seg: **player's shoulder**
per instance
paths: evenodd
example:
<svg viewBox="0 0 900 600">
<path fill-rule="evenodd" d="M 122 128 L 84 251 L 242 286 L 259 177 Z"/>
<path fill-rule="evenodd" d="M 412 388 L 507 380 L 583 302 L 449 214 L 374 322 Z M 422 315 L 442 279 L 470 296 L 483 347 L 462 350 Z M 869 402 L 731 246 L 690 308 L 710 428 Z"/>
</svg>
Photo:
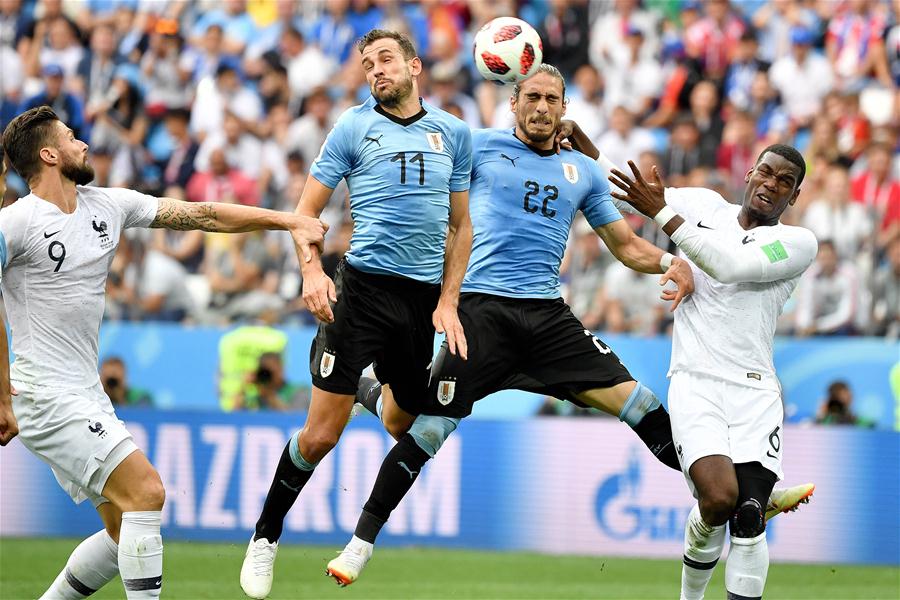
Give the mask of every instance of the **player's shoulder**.
<svg viewBox="0 0 900 600">
<path fill-rule="evenodd" d="M 478 129 L 472 129 L 471 132 L 473 146 L 485 146 L 490 143 L 502 143 L 509 129 L 503 128 L 480 128 Z"/>
<path fill-rule="evenodd" d="M 375 104 L 374 99 L 370 97 L 367 101 L 347 108 L 339 115 L 334 124 L 335 129 L 354 126 L 358 122 L 364 120 L 369 120 L 374 118 L 376 114 L 374 110 Z"/>
<path fill-rule="evenodd" d="M 687 199 L 696 202 L 703 202 L 716 205 L 729 206 L 731 205 L 722 195 L 715 191 L 707 188 L 697 187 L 683 187 L 675 188 L 667 187 L 665 190 L 667 201 L 670 196 L 680 198 Z"/>
</svg>

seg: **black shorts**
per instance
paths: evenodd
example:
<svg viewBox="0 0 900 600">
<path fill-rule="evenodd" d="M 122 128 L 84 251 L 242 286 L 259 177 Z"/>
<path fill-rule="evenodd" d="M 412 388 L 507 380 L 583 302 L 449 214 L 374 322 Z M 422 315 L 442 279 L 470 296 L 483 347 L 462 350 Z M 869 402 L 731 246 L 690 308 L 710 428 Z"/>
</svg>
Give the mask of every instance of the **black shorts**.
<svg viewBox="0 0 900 600">
<path fill-rule="evenodd" d="M 363 370 L 374 361 L 376 376 L 380 382 L 390 385 L 398 405 L 407 412 L 418 414 L 428 386 L 429 370 L 434 348 L 434 330 L 432 318 L 440 293 L 440 286 L 402 277 L 365 273 L 342 261 L 338 266 L 334 277 L 337 301 L 333 306 L 334 323 L 321 323 L 310 350 L 310 370 L 314 386 L 326 391 L 339 394 L 355 394 Z"/>
<path fill-rule="evenodd" d="M 470 414 L 474 403 L 489 394 L 506 389 L 519 389 L 571 401 L 583 406 L 574 396 L 586 390 L 611 387 L 634 379 L 612 350 L 585 328 L 562 299 L 517 299 L 478 293 L 465 293 L 460 296 L 459 315 L 468 343 L 468 360 L 463 360 L 449 352 L 446 343 L 441 347 L 432 369 L 429 393 L 421 413 L 452 417 L 464 417 Z"/>
</svg>

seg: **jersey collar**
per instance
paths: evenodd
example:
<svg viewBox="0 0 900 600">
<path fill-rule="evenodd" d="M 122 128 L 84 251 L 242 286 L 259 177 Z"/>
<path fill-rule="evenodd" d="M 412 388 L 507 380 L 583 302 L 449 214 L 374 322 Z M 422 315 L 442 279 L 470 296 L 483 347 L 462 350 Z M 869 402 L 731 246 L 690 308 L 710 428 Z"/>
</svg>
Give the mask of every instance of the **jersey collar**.
<svg viewBox="0 0 900 600">
<path fill-rule="evenodd" d="M 405 118 L 398 117 L 384 110 L 379 103 L 375 102 L 374 109 L 375 111 L 392 121 L 400 125 L 405 127 L 414 123 L 424 117 L 428 113 L 422 104 L 422 98 L 419 98 L 421 109 L 419 112 L 412 116 Z"/>
<path fill-rule="evenodd" d="M 527 148 L 540 156 L 545 157 L 551 156 L 557 153 L 556 152 L 555 149 L 551 148 L 546 150 L 539 149 L 531 145 L 526 143 L 519 138 L 515 134 L 515 126 L 510 131 L 514 139 Z"/>
</svg>

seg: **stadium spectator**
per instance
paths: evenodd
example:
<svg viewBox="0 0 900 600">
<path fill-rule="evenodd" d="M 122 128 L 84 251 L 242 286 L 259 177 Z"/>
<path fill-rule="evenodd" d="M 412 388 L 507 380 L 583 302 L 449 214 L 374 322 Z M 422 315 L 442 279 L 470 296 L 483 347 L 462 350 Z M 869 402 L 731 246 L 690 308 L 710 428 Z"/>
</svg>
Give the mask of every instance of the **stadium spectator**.
<svg viewBox="0 0 900 600">
<path fill-rule="evenodd" d="M 900 336 L 900 238 L 895 238 L 889 245 L 887 249 L 887 261 L 879 267 L 875 273 L 872 289 L 872 299 L 871 334 L 881 336 L 885 336 L 895 340 Z"/>
<path fill-rule="evenodd" d="M 604 82 L 596 68 L 589 63 L 585 63 L 577 69 L 572 79 L 572 87 L 568 90 L 569 96 L 569 102 L 566 113 L 566 117 L 578 123 L 585 135 L 592 139 L 596 139 L 605 130 L 606 116 L 603 108 L 604 98 Z"/>
<path fill-rule="evenodd" d="M 229 166 L 223 148 L 218 148 L 211 151 L 209 158 L 209 169 L 205 171 L 199 171 L 194 173 L 189 180 L 186 192 L 188 200 L 196 202 L 229 202 L 253 206 L 259 205 L 259 195 L 256 182 L 248 178 L 239 171 Z"/>
<path fill-rule="evenodd" d="M 190 83 L 191 73 L 182 67 L 180 59 L 184 43 L 178 32 L 178 25 L 175 21 L 159 20 L 149 37 L 149 46 L 140 63 L 142 80 L 146 89 L 146 104 L 149 111 L 160 114 L 171 108 L 183 108 L 189 106 L 193 93 Z"/>
<path fill-rule="evenodd" d="M 834 80 L 832 69 L 827 59 L 812 49 L 814 38 L 813 33 L 808 29 L 797 27 L 791 31 L 792 52 L 775 61 L 769 73 L 773 86 L 780 94 L 786 111 L 792 122 L 793 128 L 804 128 L 809 126 L 813 118 L 820 112 L 825 95 L 833 88 Z"/>
<path fill-rule="evenodd" d="M 668 146 L 661 165 L 672 187 L 685 187 L 687 183 L 687 175 L 696 168 L 708 165 L 715 160 L 715 156 L 704 152 L 700 146 L 700 134 L 696 122 L 688 115 L 682 115 L 675 120 L 672 126 L 672 131 Z"/>
<path fill-rule="evenodd" d="M 241 118 L 227 108 L 223 116 L 222 128 L 208 135 L 200 145 L 194 164 L 195 171 L 206 171 L 210 169 L 210 155 L 215 150 L 222 150 L 229 167 L 238 171 L 246 178 L 256 183 L 259 178 L 262 167 L 262 144 L 256 136 L 247 131 Z"/>
<path fill-rule="evenodd" d="M 615 261 L 607 270 L 604 279 L 605 301 L 604 312 L 604 330 L 615 333 L 630 333 L 642 336 L 649 336 L 661 334 L 666 320 L 666 303 L 659 299 L 660 289 L 658 283 L 659 277 L 634 271 Z"/>
<path fill-rule="evenodd" d="M 199 147 L 191 136 L 189 131 L 190 111 L 183 108 L 174 108 L 167 111 L 164 120 L 165 128 L 172 142 L 172 150 L 162 166 L 162 183 L 166 197 L 187 198 L 186 190 L 189 181 L 194 172 L 194 163 Z"/>
<path fill-rule="evenodd" d="M 798 296 L 796 314 L 796 334 L 801 336 L 820 335 L 850 335 L 854 333 L 854 324 L 856 316 L 856 305 L 859 292 L 858 273 L 852 263 L 840 260 L 833 243 L 829 240 L 820 240 L 816 260 L 801 278 L 798 287 Z"/>
<path fill-rule="evenodd" d="M 179 66 L 181 70 L 190 73 L 191 80 L 195 86 L 205 79 L 216 75 L 219 66 L 230 59 L 223 49 L 223 31 L 221 25 L 212 24 L 207 27 L 200 40 L 194 39 L 181 55 Z"/>
<path fill-rule="evenodd" d="M 333 124 L 333 103 L 325 88 L 321 87 L 312 90 L 304 101 L 302 115 L 290 124 L 287 134 L 286 146 L 289 152 L 295 151 L 299 153 L 306 165 L 311 165 Z"/>
<path fill-rule="evenodd" d="M 348 17 L 349 0 L 331 0 L 325 3 L 323 13 L 310 28 L 310 42 L 315 44 L 334 64 L 343 65 L 351 54 L 354 42 L 359 37 Z"/>
<path fill-rule="evenodd" d="M 157 248 L 156 245 L 144 244 L 142 254 L 138 257 L 139 265 L 139 276 L 136 283 L 135 292 L 137 307 L 143 320 L 152 321 L 181 322 L 193 311 L 193 301 L 186 284 L 187 270 L 178 260 Z M 149 235 L 157 236 L 155 231 Z"/>
<path fill-rule="evenodd" d="M 254 20 L 246 11 L 247 0 L 226 0 L 222 3 L 214 6 L 221 6 L 202 14 L 191 31 L 192 43 L 199 45 L 200 39 L 210 26 L 217 25 L 221 28 L 224 36 L 222 48 L 227 54 L 240 55 L 256 34 L 256 26 Z"/>
<path fill-rule="evenodd" d="M 278 294 L 277 264 L 265 243 L 265 237 L 260 234 L 237 234 L 228 236 L 218 236 L 215 242 L 207 245 L 204 271 L 212 294 L 207 313 L 212 321 L 227 322 L 233 320 L 253 319 L 265 312 L 280 312 L 284 307 L 284 301 Z"/>
<path fill-rule="evenodd" d="M 590 25 L 586 3 L 569 0 L 550 0 L 547 13 L 543 20 L 535 25 L 543 43 L 543 60 L 557 67 L 566 79 L 571 78 L 578 67 L 588 61 L 588 53 L 590 34 Z"/>
<path fill-rule="evenodd" d="M 596 140 L 596 145 L 601 148 L 613 163 L 622 168 L 627 168 L 627 161 L 635 156 L 639 156 L 642 152 L 655 149 L 655 141 L 652 134 L 648 130 L 641 127 L 635 127 L 634 116 L 626 107 L 618 106 L 613 109 L 610 115 L 609 129 Z"/>
<path fill-rule="evenodd" d="M 872 223 L 863 205 L 850 201 L 850 182 L 848 168 L 842 161 L 837 161 L 828 166 L 821 198 L 814 200 L 807 208 L 802 220 L 803 226 L 813 231 L 819 240 L 829 240 L 842 260 L 854 260 L 860 250 L 865 246 L 869 245 L 872 228 Z"/>
<path fill-rule="evenodd" d="M 91 32 L 90 45 L 90 52 L 85 54 L 78 65 L 76 73 L 70 85 L 70 89 L 84 101 L 87 112 L 95 111 L 97 106 L 104 103 L 112 82 L 113 75 L 120 60 L 116 52 L 115 32 L 110 25 L 99 25 Z"/>
<path fill-rule="evenodd" d="M 191 130 L 201 143 L 209 135 L 221 131 L 226 111 L 230 112 L 241 120 L 245 127 L 254 126 L 263 118 L 263 106 L 257 93 L 243 84 L 233 60 L 221 62 L 216 69 L 215 79 L 206 78 L 199 83 L 194 104 L 202 109 L 192 111 Z"/>
<path fill-rule="evenodd" d="M 642 10 L 639 0 L 615 0 L 611 10 L 599 16 L 592 26 L 589 47 L 590 60 L 594 67 L 602 72 L 603 66 L 611 60 L 618 53 L 628 54 L 628 50 L 624 42 L 625 35 L 629 28 L 639 29 L 647 36 L 641 50 L 647 58 L 653 58 L 659 47 L 658 29 L 659 15 L 652 11 Z"/>
<path fill-rule="evenodd" d="M 443 110 L 447 110 L 447 105 L 455 103 L 462 111 L 462 119 L 472 128 L 480 128 L 482 124 L 477 104 L 473 98 L 461 90 L 461 74 L 458 63 L 440 62 L 433 66 L 430 72 L 430 81 L 432 93 L 426 100 Z"/>
<path fill-rule="evenodd" d="M 853 180 L 851 186 L 852 201 L 864 206 L 878 232 L 876 242 L 879 249 L 884 249 L 891 240 L 900 238 L 900 182 L 892 171 L 891 156 L 892 152 L 890 147 L 883 143 L 874 143 L 866 150 L 866 166 Z"/>
<path fill-rule="evenodd" d="M 17 110 L 17 115 L 31 108 L 44 105 L 50 106 L 68 125 L 80 140 L 89 130 L 85 117 L 83 103 L 73 94 L 64 89 L 64 71 L 59 65 L 51 64 L 43 68 L 44 89 L 39 93 L 24 100 Z"/>
<path fill-rule="evenodd" d="M 819 27 L 819 19 L 815 11 L 799 0 L 772 0 L 762 5 L 752 16 L 752 24 L 758 30 L 760 38 L 759 58 L 770 63 L 782 58 L 791 52 L 791 31 L 796 27 L 801 27 L 811 31 L 816 31 Z"/>
<path fill-rule="evenodd" d="M 49 65 L 56 65 L 61 67 L 66 78 L 70 80 L 76 75 L 78 67 L 85 53 L 85 49 L 79 39 L 80 33 L 71 20 L 61 17 L 39 19 L 35 26 L 33 40 L 23 58 L 27 70 L 30 75 L 35 76 L 45 67 Z"/>
<path fill-rule="evenodd" d="M 103 390 L 116 407 L 153 407 L 153 397 L 149 391 L 131 387 L 128 383 L 127 370 L 124 360 L 117 356 L 109 356 L 104 359 L 100 366 L 100 378 Z"/>
<path fill-rule="evenodd" d="M 330 77 L 335 73 L 337 65 L 315 46 L 307 43 L 302 33 L 295 29 L 288 28 L 283 31 L 280 44 L 281 59 L 288 72 L 288 80 L 294 101 L 304 98 L 314 89 L 327 83 Z"/>
<path fill-rule="evenodd" d="M 722 142 L 716 154 L 716 166 L 728 185 L 730 193 L 725 195 L 726 198 L 737 198 L 739 193 L 743 186 L 746 173 L 752 168 L 757 154 L 755 125 L 752 118 L 747 112 L 736 112 L 730 118 L 724 129 Z"/>
<path fill-rule="evenodd" d="M 294 384 L 286 381 L 282 354 L 274 352 L 266 352 L 260 356 L 257 369 L 249 375 L 247 383 L 241 392 L 233 409 L 254 411 L 259 410 L 285 411 L 292 410 L 308 410 L 310 399 L 310 390 L 309 386 Z"/>
<path fill-rule="evenodd" d="M 867 82 L 870 77 L 878 78 L 884 85 L 891 86 L 891 81 L 883 39 L 885 24 L 883 15 L 870 0 L 850 0 L 829 22 L 826 39 L 826 50 L 836 77 L 836 87 L 841 90 L 859 91 Z"/>
<path fill-rule="evenodd" d="M 755 34 L 751 31 L 745 31 L 736 47 L 734 56 L 727 69 L 724 80 L 723 94 L 730 107 L 739 110 L 748 110 L 751 100 L 750 92 L 754 77 L 761 72 L 767 72 L 771 64 L 759 58 L 759 45 Z"/>
<path fill-rule="evenodd" d="M 240 326 L 223 335 L 219 343 L 219 367 L 218 390 L 220 406 L 223 411 L 230 412 L 237 408 L 239 399 L 246 382 L 253 373 L 258 370 L 260 357 L 266 353 L 284 354 L 287 346 L 287 334 L 271 326 L 271 315 L 263 315 L 264 319 L 258 324 Z"/>
<path fill-rule="evenodd" d="M 660 64 L 655 58 L 646 56 L 641 50 L 644 43 L 644 32 L 636 27 L 629 27 L 626 33 L 624 43 L 628 53 L 617 52 L 611 55 L 609 61 L 604 63 L 601 69 L 604 75 L 605 88 L 604 104 L 608 112 L 619 106 L 624 106 L 640 121 L 649 113 L 662 92 L 663 74 Z"/>
<path fill-rule="evenodd" d="M 746 30 L 746 25 L 730 4 L 729 0 L 707 0 L 703 4 L 705 16 L 685 30 L 686 48 L 688 55 L 699 60 L 703 67 L 705 77 L 721 82 L 741 37 Z"/>
</svg>

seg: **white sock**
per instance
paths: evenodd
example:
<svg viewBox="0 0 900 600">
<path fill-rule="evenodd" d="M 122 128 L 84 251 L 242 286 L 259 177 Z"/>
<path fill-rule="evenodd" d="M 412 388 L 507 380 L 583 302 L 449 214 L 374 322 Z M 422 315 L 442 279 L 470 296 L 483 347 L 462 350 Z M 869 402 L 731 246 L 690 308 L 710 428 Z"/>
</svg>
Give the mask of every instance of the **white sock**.
<svg viewBox="0 0 900 600">
<path fill-rule="evenodd" d="M 725 537 L 725 525 L 715 526 L 708 525 L 702 518 L 700 514 L 699 506 L 695 505 L 689 515 L 685 529 L 684 553 L 681 586 L 681 600 L 701 600 L 723 549 Z"/>
<path fill-rule="evenodd" d="M 89 596 L 113 579 L 118 573 L 117 545 L 104 529 L 83 540 L 73 551 L 64 568 L 41 598 L 41 600 L 77 600 Z"/>
<path fill-rule="evenodd" d="M 160 533 L 161 511 L 136 511 L 132 512 L 123 512 L 118 555 L 119 568 L 128 599 L 151 598 L 159 598 L 161 590 L 163 555 L 163 547 Z"/>
<path fill-rule="evenodd" d="M 769 562 L 766 534 L 764 532 L 753 538 L 747 538 L 731 537 L 731 545 L 726 564 L 726 574 L 725 578 L 727 594 L 729 599 L 757 599 L 762 597 L 766 581 Z"/>
</svg>

